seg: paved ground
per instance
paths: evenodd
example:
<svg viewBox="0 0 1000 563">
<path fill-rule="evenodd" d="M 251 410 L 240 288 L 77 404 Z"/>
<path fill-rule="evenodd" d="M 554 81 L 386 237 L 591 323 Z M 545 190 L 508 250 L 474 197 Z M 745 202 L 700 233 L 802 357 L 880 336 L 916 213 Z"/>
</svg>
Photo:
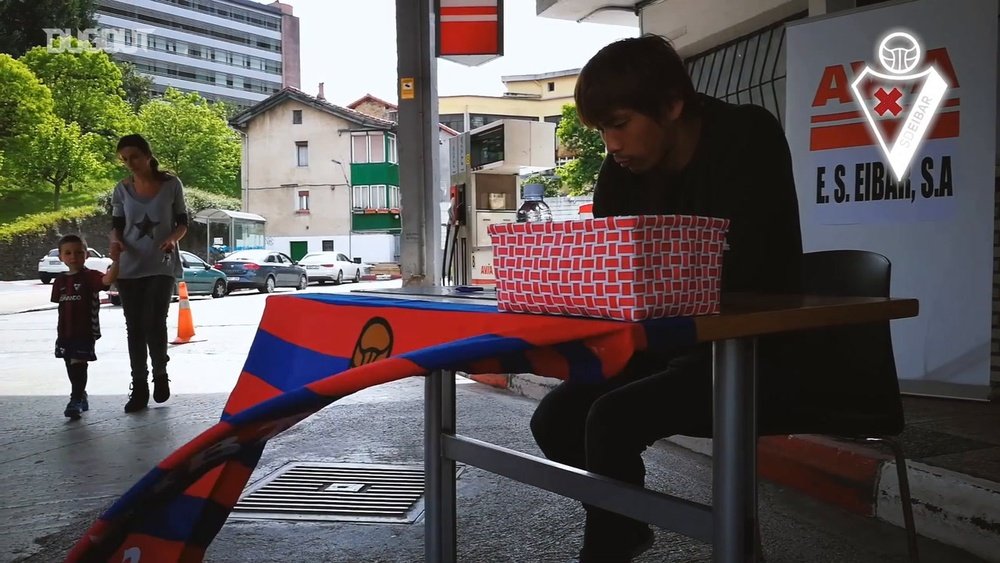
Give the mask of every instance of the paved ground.
<svg viewBox="0 0 1000 563">
<path fill-rule="evenodd" d="M 55 314 L 49 311 L 0 316 L 0 354 L 6 367 L 0 373 L 0 541 L 0 561 L 57 562 L 102 510 L 165 456 L 216 421 L 246 355 L 265 297 L 248 293 L 217 300 L 195 300 L 192 305 L 198 336 L 205 341 L 171 349 L 171 375 L 176 396 L 167 403 L 134 416 L 122 413 L 128 374 L 120 309 L 105 307 L 102 311 L 106 337 L 97 345 L 100 361 L 92 367 L 91 410 L 80 422 L 68 422 L 60 415 L 68 388 L 60 362 L 50 356 Z M 335 404 L 271 441 L 251 482 L 257 481 L 291 461 L 314 461 L 421 465 L 423 380 L 411 379 L 361 392 Z M 581 509 L 572 501 L 468 467 L 458 480 L 460 561 L 476 562 L 568 561 L 579 545 Z M 229 520 L 213 544 L 206 560 L 222 562 L 273 561 L 325 561 L 362 562 L 423 560 L 423 523 L 393 525 Z M 904 562 L 903 532 L 893 526 L 848 514 L 766 483 L 760 493 L 765 548 L 770 562 Z M 465 434 L 537 455 L 527 427 L 534 401 L 476 384 L 459 385 L 459 431 Z M 710 496 L 710 459 L 661 441 L 646 454 L 650 487 L 704 502 Z M 658 531 L 656 547 L 640 561 L 710 561 L 711 549 L 697 541 Z M 978 559 L 932 541 L 923 541 L 923 561 L 966 563 Z"/>
</svg>

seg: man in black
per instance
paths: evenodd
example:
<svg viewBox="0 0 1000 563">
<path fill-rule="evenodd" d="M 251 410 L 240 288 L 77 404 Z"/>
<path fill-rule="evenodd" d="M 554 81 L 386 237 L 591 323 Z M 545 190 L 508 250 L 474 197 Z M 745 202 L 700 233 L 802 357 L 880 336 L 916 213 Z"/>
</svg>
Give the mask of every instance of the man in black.
<svg viewBox="0 0 1000 563">
<path fill-rule="evenodd" d="M 750 105 L 734 105 L 696 93 L 680 57 L 666 39 L 654 36 L 620 40 L 601 49 L 581 71 L 574 95 L 581 122 L 599 130 L 609 152 L 595 186 L 593 216 L 684 214 L 727 218 L 731 220 L 723 262 L 722 292 L 798 293 L 802 250 L 797 201 L 788 145 L 778 120 L 764 108 Z M 655 441 L 673 435 L 712 436 L 712 377 L 710 344 L 635 354 L 623 373 L 601 384 L 563 383 L 543 398 L 531 421 L 531 429 L 544 455 L 553 460 L 641 486 L 646 472 L 640 454 Z M 653 534 L 646 524 L 586 505 L 587 517 L 580 562 L 626 562 L 652 546 Z M 777 352 L 776 339 L 761 339 L 758 347 L 759 399 L 762 406 L 761 427 L 765 427 L 765 405 L 790 389 L 786 377 L 762 375 L 788 373 L 786 356 Z"/>
</svg>

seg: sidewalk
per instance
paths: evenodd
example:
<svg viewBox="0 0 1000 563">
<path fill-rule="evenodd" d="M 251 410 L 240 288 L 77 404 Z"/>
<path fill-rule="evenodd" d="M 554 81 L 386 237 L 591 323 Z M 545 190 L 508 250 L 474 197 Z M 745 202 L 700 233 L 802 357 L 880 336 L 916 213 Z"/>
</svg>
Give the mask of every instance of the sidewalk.
<svg viewBox="0 0 1000 563">
<path fill-rule="evenodd" d="M 0 560 L 39 563 L 59 561 L 102 510 L 160 460 L 218 419 L 226 394 L 181 394 L 136 416 L 121 414 L 124 396 L 91 395 L 92 410 L 77 424 L 60 420 L 62 397 L 0 397 L 0 407 L 6 414 L 0 421 L 0 488 L 6 492 L 0 502 Z M 254 485 L 291 461 L 422 466 L 423 379 L 412 378 L 366 390 L 345 398 L 270 441 L 249 484 Z M 577 502 L 470 467 L 463 467 L 458 478 L 458 561 L 474 563 L 569 562 L 580 544 L 583 511 Z M 209 562 L 423 562 L 423 517 L 408 524 L 374 524 L 338 521 L 242 520 L 232 516 L 212 543 L 205 560 Z M 768 563 L 904 563 L 906 550 L 902 531 L 888 524 L 828 507 L 796 492 L 765 482 L 760 487 L 762 535 Z M 537 402 L 466 380 L 457 389 L 460 433 L 539 456 L 527 425 Z M 647 486 L 704 503 L 711 498 L 711 463 L 705 457 L 665 441 L 647 450 Z M 712 549 L 699 541 L 656 529 L 656 544 L 635 563 L 710 563 Z M 976 563 L 979 559 L 953 547 L 922 538 L 921 553 L 925 562 Z"/>
<path fill-rule="evenodd" d="M 989 561 L 1000 562 L 1000 404 L 905 396 L 903 400 L 907 426 L 900 438 L 906 457 L 917 531 L 920 535 L 962 548 Z M 820 501 L 835 505 L 858 515 L 876 518 L 903 527 L 895 463 L 888 449 L 808 435 L 764 437 L 759 442 L 759 473 L 763 479 L 800 491 Z M 505 388 L 530 398 L 540 399 L 558 380 L 520 374 L 472 376 L 474 380 L 499 388 Z M 712 454 L 711 440 L 678 436 L 668 441 L 708 456 Z"/>
</svg>

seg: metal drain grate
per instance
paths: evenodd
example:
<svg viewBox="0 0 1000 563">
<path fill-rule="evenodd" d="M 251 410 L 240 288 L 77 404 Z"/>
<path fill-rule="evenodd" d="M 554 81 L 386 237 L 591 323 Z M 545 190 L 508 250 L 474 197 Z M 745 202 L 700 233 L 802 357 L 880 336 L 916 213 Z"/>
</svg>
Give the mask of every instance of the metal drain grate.
<svg viewBox="0 0 1000 563">
<path fill-rule="evenodd" d="M 246 491 L 234 508 L 230 518 L 237 519 L 263 519 L 341 521 L 385 523 L 413 523 L 423 511 L 424 471 L 422 466 L 377 465 L 373 464 L 335 464 L 293 461 Z"/>
</svg>

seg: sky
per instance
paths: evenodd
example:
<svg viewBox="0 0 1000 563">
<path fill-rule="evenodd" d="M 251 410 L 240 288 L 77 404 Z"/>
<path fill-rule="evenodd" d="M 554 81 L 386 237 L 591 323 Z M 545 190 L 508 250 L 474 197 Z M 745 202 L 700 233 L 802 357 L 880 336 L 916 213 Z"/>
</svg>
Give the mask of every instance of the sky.
<svg viewBox="0 0 1000 563">
<path fill-rule="evenodd" d="M 334 104 L 346 105 L 369 93 L 386 101 L 397 103 L 397 90 L 395 0 L 281 0 L 291 5 L 300 22 L 301 90 L 315 96 L 322 81 L 326 99 Z M 477 67 L 467 67 L 450 61 L 438 60 L 438 96 L 467 94 L 500 95 L 504 90 L 500 76 L 549 72 L 582 67 L 597 50 L 614 40 L 638 35 L 638 28 L 566 21 L 535 16 L 535 0 L 505 0 L 504 56 Z"/>
</svg>

